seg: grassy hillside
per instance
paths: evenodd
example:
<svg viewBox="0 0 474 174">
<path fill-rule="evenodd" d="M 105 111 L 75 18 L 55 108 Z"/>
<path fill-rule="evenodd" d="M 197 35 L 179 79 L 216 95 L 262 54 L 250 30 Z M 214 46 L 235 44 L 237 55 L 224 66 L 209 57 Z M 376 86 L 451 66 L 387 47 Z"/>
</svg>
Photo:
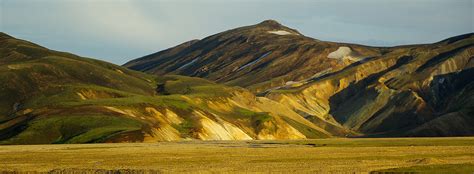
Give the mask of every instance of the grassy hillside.
<svg viewBox="0 0 474 174">
<path fill-rule="evenodd" d="M 312 130 L 310 136 L 329 137 L 329 133 L 296 116 L 297 114 L 288 109 L 283 112 L 275 112 L 273 107 L 285 107 L 271 101 L 259 99 L 245 89 L 223 86 L 203 79 L 179 76 L 154 76 L 134 71 L 102 61 L 82 57 L 67 53 L 55 51 L 0 33 L 0 40 L 0 117 L 0 143 L 5 144 L 81 143 L 102 142 L 133 142 L 164 141 L 186 139 L 207 139 L 211 140 L 228 139 L 270 139 L 307 138 L 298 129 Z M 298 128 L 291 127 L 295 123 L 299 124 Z"/>
</svg>

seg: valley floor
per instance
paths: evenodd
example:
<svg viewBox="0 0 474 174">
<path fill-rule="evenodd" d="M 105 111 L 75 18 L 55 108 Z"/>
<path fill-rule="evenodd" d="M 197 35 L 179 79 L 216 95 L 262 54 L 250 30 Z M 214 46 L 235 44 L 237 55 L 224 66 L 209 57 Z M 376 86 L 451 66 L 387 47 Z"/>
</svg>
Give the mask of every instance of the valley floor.
<svg viewBox="0 0 474 174">
<path fill-rule="evenodd" d="M 458 173 L 474 173 L 474 137 L 459 137 L 457 138 L 391 138 L 331 139 L 297 140 L 259 141 L 190 141 L 151 143 L 93 144 L 43 145 L 18 145 L 0 146 L 0 173 L 7 171 L 31 171 L 42 172 L 53 171 L 100 171 L 104 172 L 120 169 L 138 172 L 163 172 L 167 173 L 182 172 L 205 173 L 212 172 L 249 172 L 320 173 L 333 172 L 364 173 L 383 170 L 396 171 L 448 171 Z"/>
</svg>

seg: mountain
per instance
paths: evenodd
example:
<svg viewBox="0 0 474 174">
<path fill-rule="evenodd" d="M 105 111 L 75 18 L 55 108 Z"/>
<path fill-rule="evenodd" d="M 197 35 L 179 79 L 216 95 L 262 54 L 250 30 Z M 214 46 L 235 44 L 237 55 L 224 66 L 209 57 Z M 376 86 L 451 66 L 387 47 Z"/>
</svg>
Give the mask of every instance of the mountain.
<svg viewBox="0 0 474 174">
<path fill-rule="evenodd" d="M 384 49 L 370 47 L 352 44 L 344 44 L 321 41 L 304 36 L 296 30 L 284 26 L 273 20 L 268 20 L 256 25 L 243 27 L 216 34 L 203 39 L 190 41 L 169 49 L 127 62 L 124 66 L 131 69 L 159 75 L 168 74 L 177 74 L 205 78 L 220 83 L 236 86 L 245 87 L 253 91 L 260 92 L 274 87 L 281 86 L 288 82 L 308 79 L 322 73 L 335 72 L 355 61 L 380 55 Z M 339 53 L 328 59 L 327 55 L 332 52 Z"/>
<path fill-rule="evenodd" d="M 336 133 L 345 134 L 352 133 L 340 127 L 335 128 L 331 133 L 313 124 L 292 110 L 275 101 L 262 97 L 258 97 L 244 88 L 221 85 L 204 79 L 172 75 L 161 76 L 149 75 L 109 63 L 62 52 L 47 49 L 33 43 L 15 38 L 4 33 L 0 33 L 0 99 L 0 144 L 34 144 L 67 143 L 118 142 L 150 142 L 189 139 L 216 140 L 275 139 L 292 139 L 330 137 Z"/>
<path fill-rule="evenodd" d="M 304 36 L 296 30 L 284 26 L 273 20 L 268 20 L 255 25 L 237 28 L 213 35 L 200 40 L 195 40 L 128 62 L 123 66 L 136 70 L 158 75 L 173 74 L 200 77 L 222 84 L 244 87 L 257 95 L 277 102 L 297 113 L 303 118 L 330 133 L 333 128 L 352 132 L 349 136 L 455 136 L 474 135 L 474 98 L 473 94 L 474 80 L 473 60 L 474 50 L 474 34 L 470 33 L 450 38 L 436 43 L 390 47 L 372 47 L 360 45 L 322 41 Z M 332 133 L 337 137 L 346 135 Z"/>
</svg>

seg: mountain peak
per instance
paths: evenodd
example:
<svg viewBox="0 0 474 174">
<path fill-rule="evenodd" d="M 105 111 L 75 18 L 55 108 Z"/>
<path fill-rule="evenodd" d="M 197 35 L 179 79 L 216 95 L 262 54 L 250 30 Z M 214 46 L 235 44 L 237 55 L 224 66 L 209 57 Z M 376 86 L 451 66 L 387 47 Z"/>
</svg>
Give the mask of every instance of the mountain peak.
<svg viewBox="0 0 474 174">
<path fill-rule="evenodd" d="M 261 22 L 256 25 L 254 25 L 254 27 L 259 29 L 263 29 L 268 33 L 280 35 L 303 35 L 296 30 L 285 26 L 274 20 L 268 19 L 270 20 L 265 20 Z"/>
<path fill-rule="evenodd" d="M 278 26 L 282 26 L 280 23 L 275 20 L 268 19 L 270 20 L 265 20 L 258 24 L 258 25 L 269 26 L 276 27 Z"/>
</svg>

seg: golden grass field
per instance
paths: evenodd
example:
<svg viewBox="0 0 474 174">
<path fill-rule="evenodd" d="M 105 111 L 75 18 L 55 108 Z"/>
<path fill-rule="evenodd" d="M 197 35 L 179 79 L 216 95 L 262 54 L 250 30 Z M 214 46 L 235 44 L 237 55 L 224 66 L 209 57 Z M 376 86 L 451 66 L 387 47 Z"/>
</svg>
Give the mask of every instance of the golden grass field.
<svg viewBox="0 0 474 174">
<path fill-rule="evenodd" d="M 46 172 L 56 169 L 67 171 L 90 171 L 128 169 L 133 172 L 156 172 L 173 173 L 180 172 L 203 173 L 217 172 L 234 173 L 262 172 L 301 173 L 367 173 L 373 171 L 395 168 L 408 167 L 413 168 L 402 168 L 403 171 L 431 171 L 461 173 L 474 173 L 474 137 L 457 138 L 376 138 L 346 139 L 342 138 L 332 139 L 257 141 L 190 141 L 151 143 L 93 144 L 37 145 L 16 145 L 0 146 L 0 171 L 11 171 L 23 172 L 27 171 Z"/>
</svg>

